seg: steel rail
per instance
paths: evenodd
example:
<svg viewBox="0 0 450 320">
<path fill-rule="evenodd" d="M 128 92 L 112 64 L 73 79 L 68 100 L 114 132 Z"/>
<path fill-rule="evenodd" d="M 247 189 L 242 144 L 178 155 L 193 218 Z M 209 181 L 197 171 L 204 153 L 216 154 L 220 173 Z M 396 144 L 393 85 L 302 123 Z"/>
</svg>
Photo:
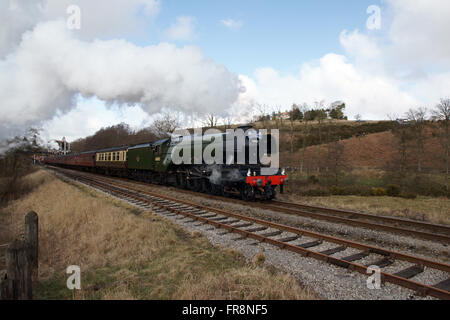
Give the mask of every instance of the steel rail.
<svg viewBox="0 0 450 320">
<path fill-rule="evenodd" d="M 422 228 L 440 232 L 450 235 L 450 226 L 439 224 L 430 223 L 422 221 L 417 221 L 403 218 L 399 217 L 391 217 L 382 215 L 378 215 L 348 210 L 329 208 L 325 207 L 308 205 L 291 202 L 280 201 L 276 200 L 272 200 L 270 204 L 281 206 L 287 206 L 309 210 L 327 212 L 340 214 L 344 214 L 350 216 L 354 216 L 365 219 L 370 219 L 382 221 L 390 223 L 399 223 L 403 225 L 408 225 L 412 227 Z"/>
<path fill-rule="evenodd" d="M 229 201 L 252 207 L 256 206 L 260 208 L 293 215 L 297 215 L 314 219 L 349 225 L 399 234 L 416 237 L 439 242 L 446 244 L 450 244 L 450 226 L 417 221 L 396 217 L 390 217 L 371 214 L 353 211 L 345 211 L 345 210 L 311 206 L 289 202 L 271 200 L 270 202 L 249 202 L 238 199 L 231 199 L 224 197 L 181 189 L 175 190 L 182 193 L 189 194 L 214 200 Z M 402 227 L 357 220 L 364 219 L 411 226 L 412 227 L 426 229 L 426 231 L 421 230 L 407 229 Z M 308 208 L 313 211 L 319 211 L 333 213 L 344 214 L 348 217 L 329 215 L 322 213 L 299 210 L 298 208 Z M 132 181 L 132 183 L 150 187 L 152 187 L 152 185 L 137 181 Z M 113 180 L 124 180 L 128 182 L 128 179 L 114 179 L 110 177 L 103 177 Z M 296 209 L 290 208 L 286 207 L 293 207 Z"/>
<path fill-rule="evenodd" d="M 215 200 L 228 201 L 252 207 L 256 206 L 260 208 L 293 215 L 297 215 L 310 218 L 360 227 L 394 233 L 399 233 L 408 236 L 412 236 L 434 241 L 441 242 L 445 244 L 450 244 L 450 226 L 443 225 L 411 220 L 397 217 L 390 217 L 371 214 L 353 211 L 344 211 L 346 210 L 310 206 L 294 203 L 273 200 L 269 202 L 249 202 L 233 198 L 233 199 L 181 189 L 175 190 L 182 193 L 189 194 Z M 407 229 L 402 227 L 362 221 L 361 222 L 360 218 L 364 219 L 411 226 L 412 227 L 426 229 L 426 231 Z M 344 217 L 329 215 L 317 212 L 310 212 L 297 209 L 302 207 L 307 207 L 312 210 L 316 210 L 333 213 L 344 214 L 351 217 Z M 145 186 L 153 186 L 137 181 L 132 182 L 138 184 Z M 289 208 L 286 206 L 295 207 L 295 209 Z"/>
<path fill-rule="evenodd" d="M 154 207 L 158 207 L 165 210 L 197 220 L 228 231 L 239 234 L 246 238 L 249 238 L 276 246 L 282 249 L 301 254 L 302 256 L 314 258 L 341 267 L 356 271 L 362 274 L 367 274 L 368 267 L 357 263 L 344 260 L 322 253 L 267 237 L 247 230 L 243 230 L 221 222 L 189 212 L 184 209 L 163 203 L 138 194 L 140 190 L 126 189 L 129 186 L 116 186 L 104 180 L 83 176 L 80 178 L 90 185 L 95 185 L 100 189 L 106 190 L 121 195 L 126 198 L 135 199 L 137 202 L 146 203 Z M 392 274 L 380 271 L 382 281 L 393 283 L 414 290 L 419 294 L 432 296 L 441 299 L 450 300 L 450 292 L 448 291 L 414 281 Z M 259 224 L 268 223 L 263 220 L 255 219 L 235 214 L 231 214 L 222 210 L 218 210 L 226 216 L 238 217 L 243 220 L 254 221 Z M 186 204 L 187 202 L 153 193 L 146 192 L 149 196 L 171 202 Z M 423 261 L 425 265 L 430 266 L 430 261 L 428 260 L 411 256 L 406 256 L 417 261 Z M 431 265 L 442 265 L 448 272 L 450 265 L 433 262 L 431 260 Z M 210 207 L 193 204 L 193 207 L 201 208 L 205 211 L 209 211 Z M 370 252 L 381 254 L 389 251 L 382 249 L 378 249 L 375 251 L 370 250 Z M 397 253 L 394 257 L 401 259 L 405 255 Z M 271 226 L 277 226 L 286 227 L 281 225 L 270 223 Z M 303 234 L 309 233 L 302 230 L 296 229 Z M 322 238 L 328 241 L 328 235 Z M 296 228 L 287 227 L 294 231 Z M 434 267 L 437 269 L 443 269 Z"/>
</svg>

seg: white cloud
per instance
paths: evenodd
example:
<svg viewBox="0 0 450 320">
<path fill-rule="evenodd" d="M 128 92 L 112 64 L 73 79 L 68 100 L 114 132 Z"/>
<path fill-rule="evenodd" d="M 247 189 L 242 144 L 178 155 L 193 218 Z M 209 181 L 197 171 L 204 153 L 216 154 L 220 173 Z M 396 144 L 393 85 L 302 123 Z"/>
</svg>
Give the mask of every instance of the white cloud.
<svg viewBox="0 0 450 320">
<path fill-rule="evenodd" d="M 117 105 L 110 106 L 106 106 L 104 102 L 94 97 L 93 98 L 85 99 L 78 97 L 76 107 L 67 113 L 55 115 L 51 120 L 46 122 L 43 126 L 43 137 L 45 141 L 52 139 L 65 137 L 69 141 L 73 141 L 79 138 L 85 137 L 93 134 L 101 128 L 117 124 L 123 122 L 129 124 L 131 128 L 139 129 L 149 125 L 152 119 L 139 105 L 128 108 L 123 108 Z"/>
<path fill-rule="evenodd" d="M 188 16 L 181 16 L 176 18 L 176 22 L 169 27 L 169 28 L 164 31 L 164 35 L 168 40 L 177 41 L 189 41 L 193 39 L 195 34 L 195 18 Z"/>
<path fill-rule="evenodd" d="M 351 117 L 358 113 L 367 118 L 379 119 L 393 113 L 401 115 L 410 108 L 425 105 L 432 107 L 439 99 L 450 95 L 450 39 L 447 32 L 450 28 L 450 2 L 446 0 L 432 1 L 421 0 L 414 2 L 403 0 L 387 0 L 387 7 L 382 12 L 382 30 L 364 33 L 357 30 L 349 32 L 345 30 L 341 32 L 339 40 L 347 55 L 326 54 L 317 62 L 305 63 L 298 74 L 282 75 L 272 68 L 259 68 L 252 77 L 240 77 L 244 84 L 249 90 L 240 97 L 240 101 L 255 101 L 272 105 L 281 105 L 286 109 L 294 102 L 300 103 L 318 101 L 323 99 L 329 102 L 336 100 L 344 100 L 347 104 L 347 114 Z"/>
<path fill-rule="evenodd" d="M 0 57 L 8 53 L 19 44 L 23 33 L 28 30 L 32 30 L 37 23 L 51 20 L 68 18 L 67 7 L 73 4 L 79 6 L 81 13 L 81 29 L 76 31 L 76 35 L 82 39 L 89 40 L 96 38 L 106 39 L 133 35 L 146 36 L 153 30 L 147 30 L 148 18 L 154 18 L 160 13 L 160 0 L 43 0 L 1 0 L 0 5 Z"/>
<path fill-rule="evenodd" d="M 23 32 L 32 28 L 43 16 L 43 0 L 38 1 L 20 0 L 11 1 L 4 0 L 0 2 L 0 58 L 12 50 L 20 41 Z"/>
<path fill-rule="evenodd" d="M 221 20 L 221 23 L 225 26 L 231 29 L 238 29 L 242 27 L 243 26 L 243 22 L 242 21 L 238 21 L 231 19 L 224 19 L 226 20 Z"/>
<path fill-rule="evenodd" d="M 358 113 L 367 118 L 378 119 L 383 118 L 389 113 L 399 110 L 399 107 L 416 103 L 414 97 L 398 89 L 397 84 L 390 79 L 363 72 L 350 63 L 343 55 L 329 54 L 321 58 L 319 62 L 304 64 L 297 75 L 282 76 L 275 70 L 271 68 L 261 68 L 256 71 L 253 78 L 241 77 L 241 81 L 247 89 L 246 93 L 241 94 L 240 101 L 254 101 L 274 107 L 281 105 L 285 108 L 289 108 L 294 103 L 308 102 L 311 106 L 316 101 L 324 100 L 330 103 L 337 100 L 344 100 L 347 105 L 347 113 L 351 117 Z"/>
<path fill-rule="evenodd" d="M 239 78 L 225 68 L 204 57 L 200 49 L 192 46 L 178 48 L 174 45 L 165 43 L 153 46 L 140 47 L 123 40 L 98 40 L 87 42 L 74 38 L 63 21 L 39 23 L 33 31 L 25 33 L 18 49 L 0 61 L 0 95 L 2 119 L 0 126 L 0 136 L 10 135 L 15 130 L 39 123 L 54 116 L 57 112 L 66 113 L 74 106 L 74 97 L 80 94 L 86 97 L 95 96 L 106 102 L 129 104 L 141 104 L 143 109 L 150 114 L 159 112 L 163 107 L 169 107 L 186 112 L 222 112 L 236 100 L 241 89 Z"/>
<path fill-rule="evenodd" d="M 450 66 L 450 37 L 448 33 L 450 29 L 450 1 L 444 0 L 418 0 L 413 2 L 406 0 L 388 0 L 389 8 L 393 15 L 393 19 L 388 32 L 392 47 L 391 54 L 395 55 L 397 63 L 413 65 L 434 64 L 442 64 L 447 67 Z"/>
</svg>

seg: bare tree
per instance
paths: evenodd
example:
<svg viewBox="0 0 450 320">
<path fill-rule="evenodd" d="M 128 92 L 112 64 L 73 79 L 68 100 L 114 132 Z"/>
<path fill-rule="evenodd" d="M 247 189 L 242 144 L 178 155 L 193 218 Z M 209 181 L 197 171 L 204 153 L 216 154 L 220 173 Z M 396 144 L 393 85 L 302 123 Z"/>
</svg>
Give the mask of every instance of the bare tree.
<svg viewBox="0 0 450 320">
<path fill-rule="evenodd" d="M 329 167 L 332 174 L 334 178 L 334 182 L 337 187 L 339 180 L 339 176 L 345 164 L 343 160 L 344 146 L 340 141 L 336 140 L 328 144 L 330 145 L 329 149 L 329 155 L 327 161 L 327 168 Z"/>
<path fill-rule="evenodd" d="M 230 115 L 227 116 L 223 118 L 223 122 L 225 129 L 225 130 L 230 129 L 231 129 L 231 128 L 233 121 L 233 117 Z"/>
<path fill-rule="evenodd" d="M 392 129 L 392 133 L 396 139 L 395 146 L 393 146 L 397 148 L 397 154 L 393 160 L 391 165 L 388 166 L 390 170 L 394 173 L 394 175 L 399 177 L 400 182 L 401 186 L 404 186 L 404 178 L 408 169 L 407 162 L 410 147 L 409 144 L 410 139 L 411 139 L 408 125 L 402 122 L 396 121 L 398 119 L 398 115 L 394 114 L 388 114 L 388 118 L 393 121 L 395 125 Z"/>
<path fill-rule="evenodd" d="M 275 107 L 275 119 L 274 119 L 276 124 L 276 128 L 281 129 L 281 127 L 283 123 L 282 121 L 283 121 L 281 113 L 281 105 L 280 107 L 279 105 Z"/>
<path fill-rule="evenodd" d="M 262 124 L 263 128 L 268 129 L 267 124 L 268 109 L 267 105 L 263 105 L 258 103 L 257 105 L 256 103 L 256 108 L 259 113 L 259 118 L 262 122 Z"/>
<path fill-rule="evenodd" d="M 320 172 L 321 162 L 321 155 L 322 135 L 322 125 L 327 116 L 324 110 L 323 111 L 324 100 L 320 100 L 322 101 L 315 101 L 315 108 L 318 112 L 317 117 L 318 124 L 319 138 L 319 145 L 317 149 L 318 151 L 317 168 L 317 172 Z"/>
<path fill-rule="evenodd" d="M 154 121 L 152 125 L 154 133 L 159 137 L 164 137 L 171 133 L 180 126 L 180 116 L 178 113 L 174 113 L 164 112 Z"/>
<path fill-rule="evenodd" d="M 440 125 L 443 129 L 443 134 L 441 134 L 441 143 L 444 148 L 444 154 L 446 173 L 446 190 L 449 191 L 449 158 L 450 136 L 450 99 L 441 99 L 440 103 L 436 106 L 432 113 L 434 119 L 438 120 Z"/>
<path fill-rule="evenodd" d="M 218 122 L 218 118 L 215 114 L 211 113 L 207 114 L 206 114 L 204 119 L 203 122 L 204 127 L 209 128 L 213 128 L 217 126 Z"/>
<path fill-rule="evenodd" d="M 298 109 L 298 106 L 295 104 L 293 104 L 289 119 L 290 125 L 290 151 L 291 155 L 293 153 L 294 137 L 294 123 L 295 122 L 294 115 L 294 110 Z"/>
<path fill-rule="evenodd" d="M 302 153 L 300 165 L 300 171 L 302 174 L 304 165 L 306 153 L 307 141 L 309 133 L 309 129 L 308 123 L 309 119 L 305 116 L 309 109 L 308 104 L 304 103 L 299 107 L 304 116 L 303 118 L 302 147 Z"/>
<path fill-rule="evenodd" d="M 412 131 L 414 137 L 416 142 L 417 166 L 417 171 L 420 172 L 422 171 L 422 160 L 424 149 L 425 129 L 426 121 L 427 109 L 421 107 L 417 109 L 411 109 L 406 113 L 406 117 L 410 123 Z"/>
</svg>

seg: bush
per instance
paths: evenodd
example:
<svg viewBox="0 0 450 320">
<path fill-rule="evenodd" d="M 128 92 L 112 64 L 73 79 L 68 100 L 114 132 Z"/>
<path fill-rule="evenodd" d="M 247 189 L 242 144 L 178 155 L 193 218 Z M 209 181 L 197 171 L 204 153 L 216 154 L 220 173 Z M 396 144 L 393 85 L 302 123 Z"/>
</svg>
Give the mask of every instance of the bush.
<svg viewBox="0 0 450 320">
<path fill-rule="evenodd" d="M 319 179 L 314 175 L 310 175 L 312 176 L 309 176 L 307 182 L 308 180 L 308 183 L 316 184 L 319 183 Z"/>
<path fill-rule="evenodd" d="M 342 189 L 338 187 L 333 185 L 333 186 L 330 187 L 330 193 L 333 195 L 341 195 L 343 194 L 343 190 Z"/>
<path fill-rule="evenodd" d="M 321 189 L 312 189 L 305 191 L 301 192 L 301 195 L 305 196 L 318 197 L 325 196 L 329 196 L 330 194 L 331 193 L 327 190 Z"/>
<path fill-rule="evenodd" d="M 386 196 L 387 194 L 387 193 L 386 189 L 382 188 L 378 188 L 374 187 L 371 190 L 371 194 L 374 196 Z"/>
<path fill-rule="evenodd" d="M 261 252 L 260 252 L 254 256 L 253 261 L 255 265 L 260 266 L 264 265 L 264 263 L 266 260 L 266 259 L 265 255 Z"/>
<path fill-rule="evenodd" d="M 415 199 L 417 198 L 417 194 L 410 192 L 406 192 L 408 193 L 404 193 L 400 194 L 401 199 L 402 198 L 409 199 Z"/>
<path fill-rule="evenodd" d="M 388 196 L 394 197 L 398 197 L 400 195 L 401 191 L 401 190 L 400 186 L 393 184 L 391 184 L 387 186 L 386 191 Z"/>
</svg>

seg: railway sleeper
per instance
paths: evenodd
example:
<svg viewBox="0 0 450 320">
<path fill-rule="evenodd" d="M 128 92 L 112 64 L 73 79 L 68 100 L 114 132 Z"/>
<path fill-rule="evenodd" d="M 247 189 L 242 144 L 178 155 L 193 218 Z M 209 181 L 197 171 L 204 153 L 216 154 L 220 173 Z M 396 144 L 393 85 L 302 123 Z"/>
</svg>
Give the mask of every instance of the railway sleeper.
<svg viewBox="0 0 450 320">
<path fill-rule="evenodd" d="M 393 264 L 394 262 L 393 260 L 386 258 L 382 258 L 382 259 L 366 264 L 367 267 L 372 266 L 378 266 L 379 268 L 383 268 Z"/>
<path fill-rule="evenodd" d="M 438 283 L 439 284 L 434 285 L 433 287 L 450 292 L 450 278 L 448 279 L 443 281 Z"/>
<path fill-rule="evenodd" d="M 305 248 L 305 249 L 314 247 L 319 245 L 322 244 L 322 241 L 316 240 L 317 241 L 313 241 L 304 243 L 297 245 L 298 247 Z"/>
<path fill-rule="evenodd" d="M 245 228 L 253 225 L 253 223 L 241 223 L 243 224 L 235 225 L 234 224 L 233 228 Z"/>
<path fill-rule="evenodd" d="M 340 259 L 346 261 L 351 262 L 362 259 L 368 256 L 369 256 L 370 253 L 365 251 L 364 252 L 360 252 Z"/>
<path fill-rule="evenodd" d="M 420 273 L 422 273 L 424 269 L 422 266 L 415 265 L 400 271 L 394 274 L 396 276 L 404 278 L 409 279 L 415 276 Z"/>
<path fill-rule="evenodd" d="M 216 221 L 221 221 L 229 219 L 229 217 L 223 216 L 222 217 L 212 218 L 209 220 Z"/>
<path fill-rule="evenodd" d="M 272 237 L 277 236 L 283 233 L 283 231 L 281 231 L 277 230 L 279 231 L 270 232 L 262 234 L 261 235 L 265 237 Z"/>
<path fill-rule="evenodd" d="M 246 231 L 251 232 L 256 232 L 263 231 L 268 229 L 268 227 L 258 226 L 260 227 L 249 228 L 251 229 L 246 229 Z"/>
<path fill-rule="evenodd" d="M 332 255 L 339 252 L 343 251 L 347 249 L 348 248 L 344 246 L 340 246 L 338 247 L 337 247 L 322 251 L 319 253 L 326 255 Z"/>
<path fill-rule="evenodd" d="M 289 236 L 291 237 L 280 238 L 282 239 L 277 239 L 278 241 L 283 242 L 285 243 L 294 241 L 300 238 L 298 237 L 300 236 Z"/>
</svg>

